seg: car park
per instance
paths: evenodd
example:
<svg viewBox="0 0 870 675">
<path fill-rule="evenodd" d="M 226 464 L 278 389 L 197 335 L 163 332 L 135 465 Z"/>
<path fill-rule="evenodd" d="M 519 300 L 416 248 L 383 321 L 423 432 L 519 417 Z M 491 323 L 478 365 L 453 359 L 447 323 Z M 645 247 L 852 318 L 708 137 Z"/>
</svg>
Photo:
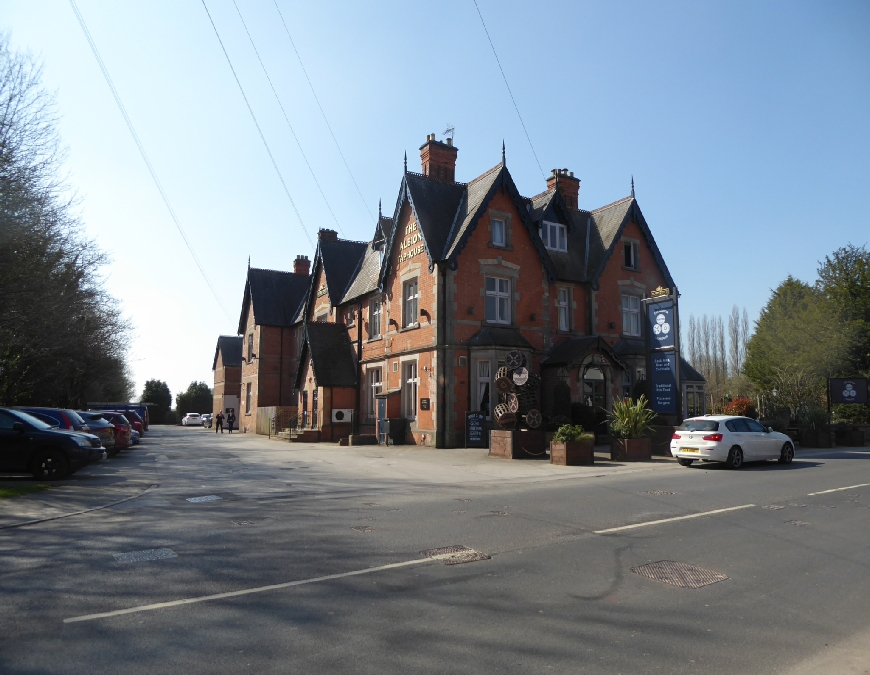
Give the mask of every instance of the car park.
<svg viewBox="0 0 870 675">
<path fill-rule="evenodd" d="M 689 466 L 698 460 L 705 462 L 725 462 L 730 468 L 739 469 L 747 462 L 775 459 L 784 464 L 791 463 L 794 457 L 794 443 L 790 437 L 764 426 L 756 420 L 745 417 L 721 415 L 687 418 L 673 434 L 670 446 L 671 454 L 683 466 Z"/>
<path fill-rule="evenodd" d="M 207 413 L 201 415 L 202 425 L 204 427 L 211 428 L 213 425 L 213 414 Z"/>
<path fill-rule="evenodd" d="M 90 428 L 90 432 L 100 438 L 103 446 L 110 457 L 115 455 L 118 451 L 115 447 L 115 429 L 113 424 L 103 416 L 102 412 L 96 411 L 76 411 L 86 422 Z"/>
<path fill-rule="evenodd" d="M 181 424 L 184 426 L 202 426 L 202 418 L 200 414 L 196 413 L 187 413 L 182 420 Z"/>
<path fill-rule="evenodd" d="M 27 413 L 38 413 L 43 416 L 47 416 L 53 418 L 57 423 L 60 429 L 85 432 L 90 431 L 86 422 L 78 413 L 70 409 L 65 409 L 45 407 L 36 407 L 18 406 L 15 408 Z"/>
<path fill-rule="evenodd" d="M 69 431 L 54 427 L 18 409 L 0 408 L 0 471 L 17 473 L 26 472 L 41 480 L 60 480 L 92 462 L 98 453 L 101 458 L 105 454 L 101 446 L 95 447 L 94 442 L 100 443 L 98 438 L 89 434 Z"/>
</svg>

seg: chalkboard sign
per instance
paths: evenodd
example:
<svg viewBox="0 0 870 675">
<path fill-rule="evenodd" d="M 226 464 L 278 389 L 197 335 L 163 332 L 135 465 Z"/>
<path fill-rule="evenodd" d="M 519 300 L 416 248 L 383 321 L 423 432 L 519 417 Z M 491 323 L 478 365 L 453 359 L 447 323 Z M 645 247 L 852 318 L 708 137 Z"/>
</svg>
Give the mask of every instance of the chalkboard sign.
<svg viewBox="0 0 870 675">
<path fill-rule="evenodd" d="M 488 432 L 485 412 L 466 412 L 465 433 L 465 448 L 489 448 Z"/>
</svg>

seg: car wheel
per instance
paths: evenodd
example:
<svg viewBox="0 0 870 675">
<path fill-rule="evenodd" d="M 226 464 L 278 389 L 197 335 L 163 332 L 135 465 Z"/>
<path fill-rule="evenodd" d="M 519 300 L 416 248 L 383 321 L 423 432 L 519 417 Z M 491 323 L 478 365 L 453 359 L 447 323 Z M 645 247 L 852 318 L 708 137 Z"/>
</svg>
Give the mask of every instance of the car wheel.
<svg viewBox="0 0 870 675">
<path fill-rule="evenodd" d="M 68 463 L 65 457 L 60 451 L 50 448 L 38 452 L 32 462 L 32 473 L 34 477 L 40 480 L 59 480 L 65 477 L 68 473 Z"/>
<path fill-rule="evenodd" d="M 780 457 L 779 457 L 778 461 L 783 464 L 787 464 L 791 463 L 794 457 L 794 449 L 791 444 L 785 443 L 782 448 Z"/>
<path fill-rule="evenodd" d="M 679 457 L 678 459 L 678 463 L 682 466 L 686 467 L 691 466 L 694 460 L 686 458 Z"/>
<path fill-rule="evenodd" d="M 744 460 L 742 449 L 736 446 L 730 449 L 730 451 L 726 462 L 729 468 L 735 469 L 739 469 L 743 466 Z"/>
</svg>

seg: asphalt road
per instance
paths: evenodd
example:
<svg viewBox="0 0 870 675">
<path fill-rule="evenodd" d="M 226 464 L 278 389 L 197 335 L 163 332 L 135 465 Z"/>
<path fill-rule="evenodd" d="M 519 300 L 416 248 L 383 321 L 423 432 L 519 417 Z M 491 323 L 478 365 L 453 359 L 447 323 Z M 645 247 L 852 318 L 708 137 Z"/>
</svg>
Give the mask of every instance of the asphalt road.
<svg viewBox="0 0 870 675">
<path fill-rule="evenodd" d="M 756 464 L 735 472 L 713 464 L 683 468 L 669 461 L 619 466 L 606 462 L 591 468 L 554 467 L 542 462 L 489 459 L 481 451 L 289 445 L 250 436 L 220 436 L 203 429 L 153 428 L 138 448 L 84 470 L 48 493 L 0 503 L 0 639 L 0 672 L 5 674 L 66 673 L 624 673 L 785 673 L 870 673 L 870 447 L 799 455 L 792 465 Z M 728 578 L 697 588 L 680 587 L 635 574 L 631 569 L 661 560 L 682 563 Z M 462 544 L 491 558 L 455 565 L 422 557 L 421 550 Z M 15 523 L 121 501 L 112 507 L 16 528 Z M 167 558 L 138 561 L 116 555 L 156 550 Z"/>
</svg>

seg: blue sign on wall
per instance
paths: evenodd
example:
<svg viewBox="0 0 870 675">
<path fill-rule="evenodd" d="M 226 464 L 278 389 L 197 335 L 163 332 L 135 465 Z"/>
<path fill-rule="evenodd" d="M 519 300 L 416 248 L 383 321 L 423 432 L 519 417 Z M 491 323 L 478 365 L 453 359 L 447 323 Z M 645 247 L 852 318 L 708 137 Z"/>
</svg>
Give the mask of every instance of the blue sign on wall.
<svg viewBox="0 0 870 675">
<path fill-rule="evenodd" d="M 651 398 L 650 407 L 654 412 L 664 414 L 677 414 L 677 408 L 676 353 L 670 350 L 670 352 L 652 353 L 650 357 L 651 367 Z"/>
<path fill-rule="evenodd" d="M 658 303 L 650 303 L 648 306 L 648 328 L 650 339 L 650 345 L 653 350 L 664 348 L 673 348 L 675 345 L 675 333 L 674 310 L 673 301 L 669 300 Z"/>
</svg>

